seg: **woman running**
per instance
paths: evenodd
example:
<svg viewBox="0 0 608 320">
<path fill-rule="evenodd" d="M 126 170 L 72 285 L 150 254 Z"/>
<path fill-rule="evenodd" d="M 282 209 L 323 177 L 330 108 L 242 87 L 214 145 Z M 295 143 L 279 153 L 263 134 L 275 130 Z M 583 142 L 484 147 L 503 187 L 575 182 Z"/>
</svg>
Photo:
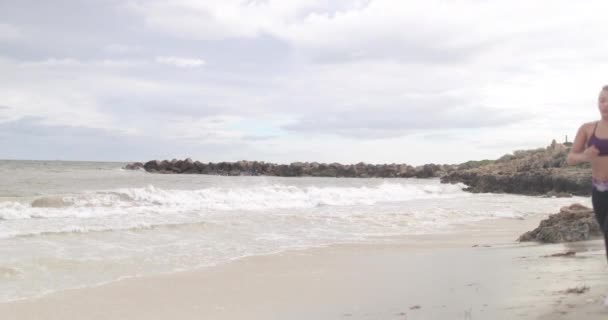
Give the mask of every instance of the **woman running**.
<svg viewBox="0 0 608 320">
<path fill-rule="evenodd" d="M 600 92 L 598 100 L 598 106 L 601 117 L 599 121 L 586 123 L 581 126 L 578 131 L 567 159 L 568 165 L 573 165 L 582 162 L 590 162 L 592 170 L 592 203 L 596 218 L 604 235 L 607 258 L 608 258 L 608 219 L 606 219 L 608 212 L 608 85 L 605 85 Z M 604 303 L 608 307 L 608 296 Z"/>
</svg>

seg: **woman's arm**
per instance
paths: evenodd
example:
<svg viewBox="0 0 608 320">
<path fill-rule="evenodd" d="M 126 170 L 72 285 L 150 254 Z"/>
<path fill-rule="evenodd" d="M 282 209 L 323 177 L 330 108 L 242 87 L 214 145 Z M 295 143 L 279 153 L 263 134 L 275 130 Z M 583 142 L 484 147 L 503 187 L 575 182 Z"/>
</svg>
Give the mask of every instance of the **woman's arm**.
<svg viewBox="0 0 608 320">
<path fill-rule="evenodd" d="M 585 149 L 585 144 L 587 140 L 587 132 L 586 128 L 587 124 L 583 124 L 579 129 L 574 140 L 573 144 L 567 157 L 567 165 L 575 165 L 581 162 L 586 162 L 591 161 L 591 159 L 599 154 L 599 150 L 594 146 Z"/>
</svg>

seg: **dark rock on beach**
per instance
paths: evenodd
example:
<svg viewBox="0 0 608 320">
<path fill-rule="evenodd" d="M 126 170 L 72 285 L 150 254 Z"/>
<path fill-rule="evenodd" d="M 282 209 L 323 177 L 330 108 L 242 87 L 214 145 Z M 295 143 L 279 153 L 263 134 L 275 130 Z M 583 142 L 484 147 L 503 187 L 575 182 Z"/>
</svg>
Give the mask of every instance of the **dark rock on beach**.
<svg viewBox="0 0 608 320">
<path fill-rule="evenodd" d="M 591 189 L 591 171 L 588 163 L 576 166 L 567 166 L 566 158 L 570 148 L 563 144 L 559 144 L 554 141 L 549 147 L 532 150 L 518 151 L 504 156 L 494 161 L 489 161 L 476 167 L 461 166 L 441 177 L 441 183 L 464 183 L 469 187 L 465 190 L 477 193 L 506 193 L 534 195 L 567 196 L 571 194 L 578 195 L 590 195 Z"/>
<path fill-rule="evenodd" d="M 518 240 L 521 241 L 534 241 L 546 243 L 555 243 L 587 240 L 602 237 L 602 234 L 592 209 L 578 204 L 571 204 L 573 205 L 561 208 L 559 213 L 551 215 L 546 219 L 542 221 L 538 227 L 521 235 Z"/>
<path fill-rule="evenodd" d="M 531 150 L 519 150 L 495 160 L 468 161 L 464 163 L 451 165 L 427 164 L 415 167 L 407 164 L 369 164 L 361 162 L 353 164 L 306 162 L 294 162 L 290 164 L 279 164 L 245 160 L 234 162 L 205 163 L 188 158 L 184 160 L 155 160 L 147 162 L 127 164 L 126 169 L 143 169 L 149 172 L 175 174 L 179 173 L 237 176 L 325 177 L 390 178 L 441 178 L 441 183 L 463 183 L 467 186 L 466 191 L 477 193 L 507 193 L 529 195 L 542 195 L 552 197 L 567 197 L 573 195 L 591 195 L 591 171 L 589 165 L 568 166 L 565 161 L 571 145 L 567 143 L 561 144 L 554 142 L 548 147 Z"/>
<path fill-rule="evenodd" d="M 436 178 L 442 176 L 455 169 L 456 165 L 427 164 L 415 167 L 405 164 L 367 164 L 362 162 L 355 164 L 351 164 L 307 162 L 295 162 L 287 165 L 245 160 L 235 162 L 203 163 L 189 158 L 184 160 L 174 159 L 170 161 L 165 160 L 161 161 L 157 160 L 149 161 L 144 164 L 138 163 L 128 164 L 124 169 L 137 169 L 142 168 L 148 172 L 161 173 L 177 173 L 223 175 L 232 176 L 256 176 L 260 175 L 271 176 L 298 177 L 306 176 L 313 177 L 329 177 L 390 178 L 394 177 L 409 178 Z"/>
<path fill-rule="evenodd" d="M 135 163 L 130 163 L 125 166 L 124 169 L 133 170 L 139 170 L 144 169 L 144 164 L 140 162 L 133 162 Z"/>
</svg>

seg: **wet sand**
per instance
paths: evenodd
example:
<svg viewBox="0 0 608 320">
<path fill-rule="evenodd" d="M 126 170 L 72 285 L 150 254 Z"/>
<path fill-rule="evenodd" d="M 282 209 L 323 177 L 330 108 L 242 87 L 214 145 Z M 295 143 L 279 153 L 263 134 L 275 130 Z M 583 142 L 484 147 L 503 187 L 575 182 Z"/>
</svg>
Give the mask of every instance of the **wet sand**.
<svg viewBox="0 0 608 320">
<path fill-rule="evenodd" d="M 608 319 L 608 310 L 602 306 L 604 294 L 608 294 L 608 270 L 602 241 L 598 240 L 566 244 L 541 245 L 515 242 L 517 235 L 536 227 L 542 216 L 524 220 L 504 219 L 463 225 L 445 234 L 412 236 L 399 238 L 398 244 L 352 244 L 285 252 L 278 254 L 240 259 L 228 264 L 180 273 L 122 280 L 98 287 L 61 291 L 39 298 L 0 304 L 0 318 L 6 319 L 327 319 Z M 575 250 L 575 256 L 561 257 L 545 256 Z M 568 288 L 590 288 L 582 293 L 567 293 Z"/>
</svg>

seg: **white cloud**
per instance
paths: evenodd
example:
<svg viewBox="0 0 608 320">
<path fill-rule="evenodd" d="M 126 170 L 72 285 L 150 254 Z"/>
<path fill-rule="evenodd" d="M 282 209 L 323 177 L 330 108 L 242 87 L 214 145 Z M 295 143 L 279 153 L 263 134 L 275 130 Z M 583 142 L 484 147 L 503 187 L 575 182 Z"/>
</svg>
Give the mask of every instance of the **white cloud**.
<svg viewBox="0 0 608 320">
<path fill-rule="evenodd" d="M 5 75 L 0 81 L 0 103 L 8 108 L 0 108 L 0 122 L 15 121 L 24 118 L 36 118 L 39 124 L 53 126 L 72 126 L 102 129 L 123 133 L 129 133 L 132 129 L 119 126 L 113 115 L 100 111 L 100 98 L 99 94 L 110 88 L 109 83 L 120 83 L 115 79 L 109 80 L 106 75 L 117 69 L 107 68 L 108 61 L 97 61 L 86 63 L 71 58 L 59 59 L 52 58 L 39 61 L 20 62 L 0 57 L 0 69 Z M 77 72 L 84 67 L 88 67 L 87 72 Z"/>
<path fill-rule="evenodd" d="M 209 1 L 178 0 L 176 1 L 136 1 L 130 2 L 128 7 L 143 16 L 146 23 L 152 29 L 169 32 L 175 35 L 186 37 L 194 37 L 202 39 L 219 39 L 227 37 L 254 37 L 260 34 L 283 26 L 283 20 L 296 19 L 303 9 L 325 7 L 324 1 L 316 0 L 262 1 L 243 1 L 239 0 Z"/>
<path fill-rule="evenodd" d="M 72 58 L 49 58 L 44 60 L 38 61 L 28 61 L 18 64 L 23 67 L 76 67 L 85 65 L 82 62 Z"/>
<path fill-rule="evenodd" d="M 181 68 L 196 68 L 201 67 L 205 65 L 205 61 L 201 59 L 184 58 L 176 57 L 168 56 L 170 57 L 156 57 L 155 62 L 163 64 L 170 65 Z"/>
<path fill-rule="evenodd" d="M 588 1 L 583 4 L 562 0 L 548 2 L 519 0 L 511 1 L 450 1 L 432 0 L 426 1 L 380 0 L 337 2 L 332 6 L 325 1 L 285 0 L 251 1 L 232 0 L 219 2 L 213 1 L 207 2 L 182 0 L 178 1 L 142 1 L 133 3 L 130 8 L 141 14 L 149 27 L 181 37 L 204 39 L 219 39 L 245 37 L 256 37 L 266 34 L 282 39 L 299 48 L 321 51 L 329 55 L 337 55 L 339 59 L 381 56 L 399 59 L 408 57 L 410 53 L 422 53 L 422 58 L 447 61 L 454 60 L 459 50 L 472 51 L 513 38 L 531 36 L 532 42 L 527 45 L 548 48 L 561 48 L 577 43 L 597 47 L 601 41 L 589 42 L 588 38 L 602 39 L 604 18 L 599 13 L 608 11 L 608 3 L 598 0 Z M 452 56 L 441 57 L 444 52 Z"/>
<path fill-rule="evenodd" d="M 62 26 L 36 22 L 29 15 L 23 24 L 0 25 L 0 39 L 21 37 L 24 29 L 32 41 L 22 46 L 12 44 L 0 59 L 0 121 L 12 121 L 27 117 L 39 117 L 35 124 L 63 127 L 71 125 L 132 133 L 167 141 L 218 143 L 225 147 L 217 160 L 230 160 L 229 156 L 272 161 L 295 161 L 448 162 L 498 156 L 520 146 L 535 147 L 574 133 L 580 123 L 597 117 L 595 102 L 598 89 L 608 81 L 608 48 L 601 39 L 608 39 L 604 18 L 608 3 L 592 0 L 583 4 L 566 1 L 469 1 L 336 0 L 198 1 L 132 1 L 122 7 L 105 12 L 123 33 L 119 35 L 101 27 L 70 33 L 66 27 L 74 22 L 67 16 Z M 56 39 L 79 45 L 64 47 L 43 39 Z M 206 60 L 214 63 L 203 72 L 182 72 L 206 66 Z M 435 138 L 449 134 L 450 140 Z"/>
<path fill-rule="evenodd" d="M 22 32 L 15 26 L 8 24 L 6 24 L 0 23 L 0 41 L 5 40 L 14 40 L 19 38 L 22 36 Z"/>
<path fill-rule="evenodd" d="M 57 68 L 64 71 L 71 68 L 98 67 L 114 67 L 121 68 L 139 66 L 146 64 L 146 62 L 141 60 L 108 59 L 96 60 L 89 60 L 85 61 L 72 58 L 47 58 L 49 59 L 40 60 L 26 61 L 18 63 L 18 66 L 25 68 Z"/>
<path fill-rule="evenodd" d="M 132 45 L 128 45 L 122 44 L 114 43 L 103 47 L 103 50 L 111 54 L 123 54 L 140 52 L 143 50 L 141 46 Z"/>
<path fill-rule="evenodd" d="M 159 130 L 165 134 L 179 140 L 190 139 L 200 143 L 212 142 L 216 143 L 231 142 L 244 138 L 244 133 L 238 130 L 233 129 L 232 126 L 240 121 L 241 117 L 218 115 L 217 116 L 203 117 L 204 118 L 187 116 L 171 117 L 162 121 L 158 126 Z"/>
<path fill-rule="evenodd" d="M 42 84 L 32 84 L 27 88 L 4 87 L 0 89 L 0 97 L 5 105 L 10 108 L 0 109 L 0 116 L 2 122 L 13 121 L 27 117 L 34 117 L 40 120 L 41 123 L 49 125 L 79 126 L 93 128 L 101 128 L 122 131 L 122 129 L 114 125 L 111 117 L 102 113 L 97 110 L 97 104 L 94 97 L 87 93 L 74 91 L 67 88 L 52 87 Z"/>
</svg>

